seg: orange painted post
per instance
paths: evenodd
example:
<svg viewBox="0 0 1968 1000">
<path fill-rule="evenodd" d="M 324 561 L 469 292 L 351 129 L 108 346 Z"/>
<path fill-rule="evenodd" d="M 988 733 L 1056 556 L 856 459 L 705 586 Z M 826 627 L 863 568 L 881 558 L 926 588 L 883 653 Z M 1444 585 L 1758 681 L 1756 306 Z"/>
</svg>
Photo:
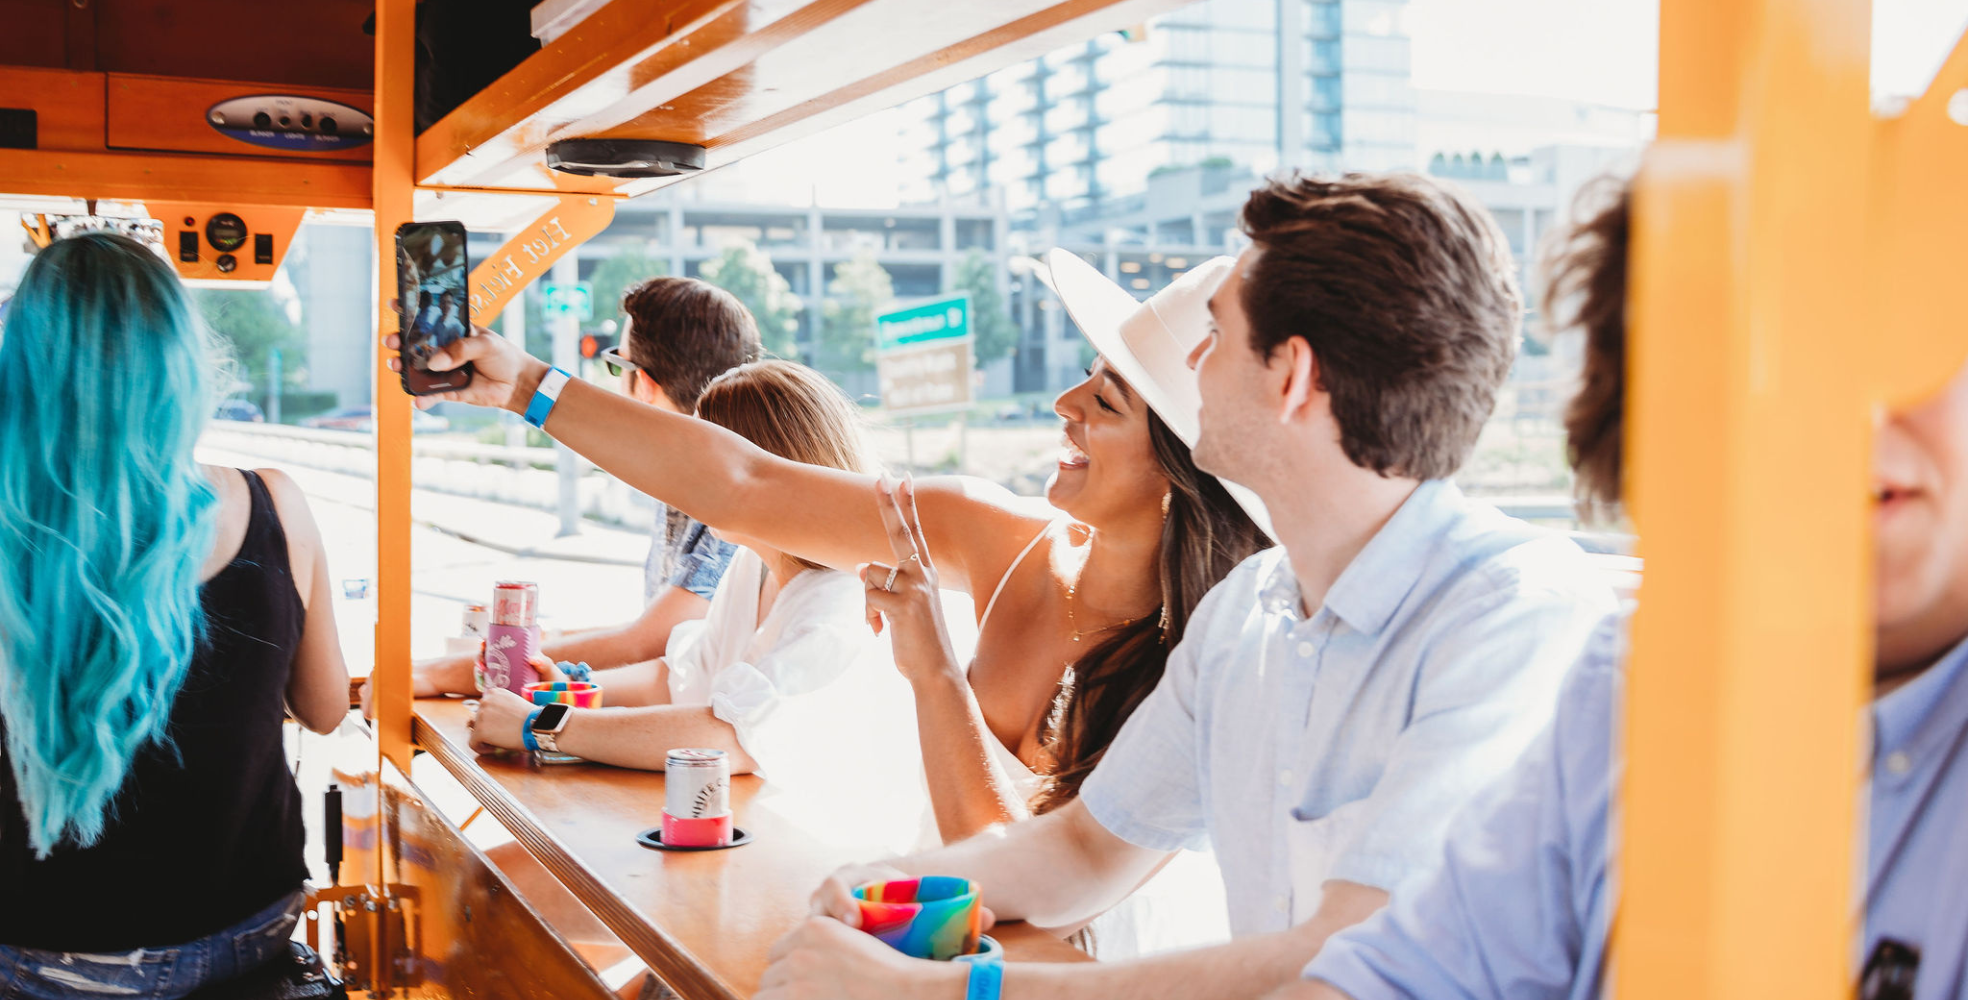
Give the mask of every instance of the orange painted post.
<svg viewBox="0 0 1968 1000">
<path fill-rule="evenodd" d="M 410 610 L 411 606 L 410 497 L 411 480 L 410 421 L 412 408 L 387 360 L 394 355 L 377 340 L 373 402 L 376 465 L 377 615 L 372 686 L 380 752 L 407 774 L 411 763 Z M 376 83 L 373 196 L 379 284 L 377 329 L 384 335 L 396 330 L 398 319 L 387 303 L 396 293 L 395 229 L 412 218 L 414 139 L 414 0 L 378 0 L 375 72 Z"/>
<path fill-rule="evenodd" d="M 1636 197 L 1629 402 L 1629 500 L 1647 570 L 1632 631 L 1622 823 L 1622 907 L 1616 923 L 1614 994 L 1627 997 L 1835 999 L 1852 995 L 1860 904 L 1851 897 L 1865 848 L 1858 828 L 1871 668 L 1870 448 L 1873 413 L 1940 386 L 1968 354 L 1958 285 L 1968 198 L 1957 185 L 1968 143 L 1942 112 L 1949 96 L 1968 79 L 1968 57 L 1958 51 L 1933 92 L 1898 121 L 1875 123 L 1868 104 L 1868 0 L 1662 0 L 1660 138 L 1644 165 Z"/>
</svg>

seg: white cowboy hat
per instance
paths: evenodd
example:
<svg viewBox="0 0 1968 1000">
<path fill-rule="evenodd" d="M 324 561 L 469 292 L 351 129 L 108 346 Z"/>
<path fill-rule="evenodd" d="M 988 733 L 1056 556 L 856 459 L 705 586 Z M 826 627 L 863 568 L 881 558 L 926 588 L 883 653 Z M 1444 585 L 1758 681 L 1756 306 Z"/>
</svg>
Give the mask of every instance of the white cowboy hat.
<svg viewBox="0 0 1968 1000">
<path fill-rule="evenodd" d="M 1200 398 L 1196 373 L 1187 366 L 1187 357 L 1207 333 L 1210 320 L 1208 301 L 1234 265 L 1234 258 L 1219 255 L 1190 269 L 1142 303 L 1074 253 L 1056 247 L 1047 254 L 1047 265 L 1038 275 L 1064 303 L 1069 314 L 1111 369 L 1138 393 L 1187 446 L 1194 448 L 1199 435 Z M 1262 501 L 1247 488 L 1218 478 L 1267 536 L 1272 536 L 1271 522 Z"/>
</svg>

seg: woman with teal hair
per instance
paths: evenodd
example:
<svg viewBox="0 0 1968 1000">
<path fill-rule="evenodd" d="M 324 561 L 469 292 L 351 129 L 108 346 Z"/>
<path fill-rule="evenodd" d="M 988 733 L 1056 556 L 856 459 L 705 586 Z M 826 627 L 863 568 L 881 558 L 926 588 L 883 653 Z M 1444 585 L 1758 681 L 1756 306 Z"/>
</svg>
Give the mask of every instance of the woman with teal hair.
<svg viewBox="0 0 1968 1000">
<path fill-rule="evenodd" d="M 281 474 L 201 466 L 192 453 L 212 406 L 206 337 L 175 274 L 151 250 L 125 237 L 96 233 L 56 241 L 30 262 L 0 328 L 0 767 L 0 997 L 175 997 L 237 976 L 285 954 L 306 873 L 300 798 L 283 753 L 283 715 L 325 734 L 348 709 L 347 677 L 334 624 L 323 545 L 299 488 Z"/>
</svg>

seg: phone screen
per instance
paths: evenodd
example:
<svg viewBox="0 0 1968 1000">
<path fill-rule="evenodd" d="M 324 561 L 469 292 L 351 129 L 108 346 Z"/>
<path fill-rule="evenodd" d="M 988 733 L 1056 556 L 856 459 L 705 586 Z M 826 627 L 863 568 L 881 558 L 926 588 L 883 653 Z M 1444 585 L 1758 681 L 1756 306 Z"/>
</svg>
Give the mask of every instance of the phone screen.
<svg viewBox="0 0 1968 1000">
<path fill-rule="evenodd" d="M 470 366 L 447 372 L 429 372 L 427 362 L 435 352 L 469 334 L 471 328 L 467 290 L 468 267 L 465 229 L 457 222 L 406 223 L 397 230 L 401 348 L 404 388 L 412 394 L 423 395 L 462 388 L 470 382 Z"/>
</svg>

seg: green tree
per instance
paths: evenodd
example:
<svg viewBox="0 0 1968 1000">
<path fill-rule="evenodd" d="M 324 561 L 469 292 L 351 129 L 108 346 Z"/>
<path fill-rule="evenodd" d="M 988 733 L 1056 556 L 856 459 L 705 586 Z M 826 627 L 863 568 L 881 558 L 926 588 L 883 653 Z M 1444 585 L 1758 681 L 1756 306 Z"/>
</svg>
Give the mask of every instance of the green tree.
<svg viewBox="0 0 1968 1000">
<path fill-rule="evenodd" d="M 875 316 L 889 307 L 894 299 L 891 276 L 875 259 L 872 250 L 862 249 L 850 260 L 838 266 L 823 308 L 823 319 L 816 367 L 835 373 L 871 370 L 875 335 Z"/>
<path fill-rule="evenodd" d="M 1017 333 L 999 290 L 995 265 L 981 250 L 973 248 L 956 269 L 951 291 L 968 293 L 970 297 L 971 322 L 974 336 L 973 354 L 979 365 L 1007 356 L 1016 344 Z"/>
<path fill-rule="evenodd" d="M 596 266 L 589 279 L 596 323 L 614 318 L 620 324 L 622 297 L 630 287 L 649 278 L 668 274 L 668 261 L 649 256 L 643 246 L 631 246 L 619 250 Z"/>
<path fill-rule="evenodd" d="M 252 385 L 248 395 L 265 408 L 271 352 L 281 351 L 284 388 L 303 387 L 305 376 L 305 342 L 302 331 L 268 290 L 198 289 L 194 291 L 194 302 L 207 327 L 223 342 L 230 356 L 232 380 Z M 228 395 L 235 386 L 225 386 Z"/>
<path fill-rule="evenodd" d="M 736 241 L 725 246 L 718 257 L 704 262 L 699 273 L 702 279 L 731 293 L 751 312 L 757 323 L 765 349 L 779 357 L 796 358 L 799 302 L 786 279 L 773 267 L 770 257 L 749 241 Z"/>
</svg>

